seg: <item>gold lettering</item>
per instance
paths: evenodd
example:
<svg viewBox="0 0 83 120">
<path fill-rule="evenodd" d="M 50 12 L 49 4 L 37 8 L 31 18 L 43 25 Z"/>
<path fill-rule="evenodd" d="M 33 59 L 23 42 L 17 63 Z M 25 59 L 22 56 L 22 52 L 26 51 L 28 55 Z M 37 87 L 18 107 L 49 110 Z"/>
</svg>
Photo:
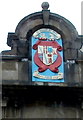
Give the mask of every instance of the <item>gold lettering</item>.
<svg viewBox="0 0 83 120">
<path fill-rule="evenodd" d="M 35 71 L 33 74 L 33 76 L 41 79 L 49 79 L 47 80 L 51 79 L 54 80 L 59 79 L 63 79 L 63 73 L 58 73 L 58 75 L 56 76 L 48 76 L 40 75 L 38 71 Z"/>
</svg>

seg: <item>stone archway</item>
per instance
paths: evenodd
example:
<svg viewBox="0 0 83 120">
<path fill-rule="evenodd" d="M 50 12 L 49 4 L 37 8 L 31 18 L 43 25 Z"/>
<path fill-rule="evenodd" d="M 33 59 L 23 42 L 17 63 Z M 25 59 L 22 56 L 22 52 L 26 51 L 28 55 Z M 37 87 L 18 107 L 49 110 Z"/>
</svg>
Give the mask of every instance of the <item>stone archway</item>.
<svg viewBox="0 0 83 120">
<path fill-rule="evenodd" d="M 43 10 L 40 12 L 34 13 L 29 15 L 29 16 L 24 17 L 18 24 L 16 28 L 15 33 L 19 39 L 20 41 L 24 42 L 28 40 L 30 40 L 30 38 L 35 31 L 41 28 L 50 28 L 56 31 L 62 36 L 64 49 L 64 58 L 65 60 L 70 59 L 75 59 L 77 56 L 76 52 L 77 52 L 75 48 L 76 44 L 76 42 L 75 41 L 78 36 L 78 34 L 73 24 L 65 18 L 59 15 L 52 13 L 48 10 Z M 45 21 L 47 22 L 45 25 Z"/>
</svg>

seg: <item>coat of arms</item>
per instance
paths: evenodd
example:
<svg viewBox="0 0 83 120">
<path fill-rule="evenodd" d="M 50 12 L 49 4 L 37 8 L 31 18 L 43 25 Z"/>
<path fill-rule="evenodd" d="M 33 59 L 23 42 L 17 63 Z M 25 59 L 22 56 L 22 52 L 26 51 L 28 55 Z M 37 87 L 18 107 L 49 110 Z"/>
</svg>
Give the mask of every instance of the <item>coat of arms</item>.
<svg viewBox="0 0 83 120">
<path fill-rule="evenodd" d="M 61 66 L 62 62 L 62 58 L 60 54 L 60 53 L 63 49 L 62 46 L 56 41 L 60 39 L 60 35 L 52 30 L 48 29 L 47 30 L 43 29 L 40 30 L 43 30 L 39 32 L 38 30 L 38 32 L 34 34 L 34 39 L 35 39 L 33 43 L 32 48 L 35 52 L 33 58 L 34 63 L 37 67 L 37 69 L 36 73 L 39 72 L 40 74 L 43 73 L 48 70 L 54 73 L 60 73 L 59 67 Z M 52 76 L 48 77 L 51 78 L 52 78 Z M 44 75 L 43 78 L 44 79 L 45 79 Z"/>
</svg>

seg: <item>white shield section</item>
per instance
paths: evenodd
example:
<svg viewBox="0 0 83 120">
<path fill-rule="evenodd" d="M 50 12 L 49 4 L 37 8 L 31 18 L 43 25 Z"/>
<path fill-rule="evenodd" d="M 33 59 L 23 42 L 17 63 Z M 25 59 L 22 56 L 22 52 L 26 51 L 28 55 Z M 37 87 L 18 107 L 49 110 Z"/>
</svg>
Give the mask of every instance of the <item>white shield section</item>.
<svg viewBox="0 0 83 120">
<path fill-rule="evenodd" d="M 57 57 L 57 51 L 56 53 L 57 48 L 53 48 L 52 46 L 42 46 L 38 45 L 38 53 L 39 57 L 44 64 L 49 65 L 50 65 L 56 61 Z"/>
</svg>

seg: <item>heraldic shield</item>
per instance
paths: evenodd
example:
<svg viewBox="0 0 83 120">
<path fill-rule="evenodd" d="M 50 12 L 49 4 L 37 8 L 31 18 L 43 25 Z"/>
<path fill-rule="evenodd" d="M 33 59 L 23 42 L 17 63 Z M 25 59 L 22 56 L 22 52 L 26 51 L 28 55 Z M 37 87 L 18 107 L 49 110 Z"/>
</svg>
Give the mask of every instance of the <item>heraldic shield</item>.
<svg viewBox="0 0 83 120">
<path fill-rule="evenodd" d="M 62 40 L 60 34 L 59 34 L 53 30 L 47 28 L 43 29 L 45 28 L 41 29 L 35 32 L 32 37 L 32 81 L 47 82 L 64 82 L 64 77 L 63 79 L 64 72 L 63 59 L 63 55 Z"/>
<path fill-rule="evenodd" d="M 41 61 L 46 65 L 50 65 L 54 63 L 56 61 L 57 57 L 57 51 L 56 53 L 57 48 L 53 48 L 53 46 L 42 46 L 38 45 L 38 55 Z"/>
</svg>

